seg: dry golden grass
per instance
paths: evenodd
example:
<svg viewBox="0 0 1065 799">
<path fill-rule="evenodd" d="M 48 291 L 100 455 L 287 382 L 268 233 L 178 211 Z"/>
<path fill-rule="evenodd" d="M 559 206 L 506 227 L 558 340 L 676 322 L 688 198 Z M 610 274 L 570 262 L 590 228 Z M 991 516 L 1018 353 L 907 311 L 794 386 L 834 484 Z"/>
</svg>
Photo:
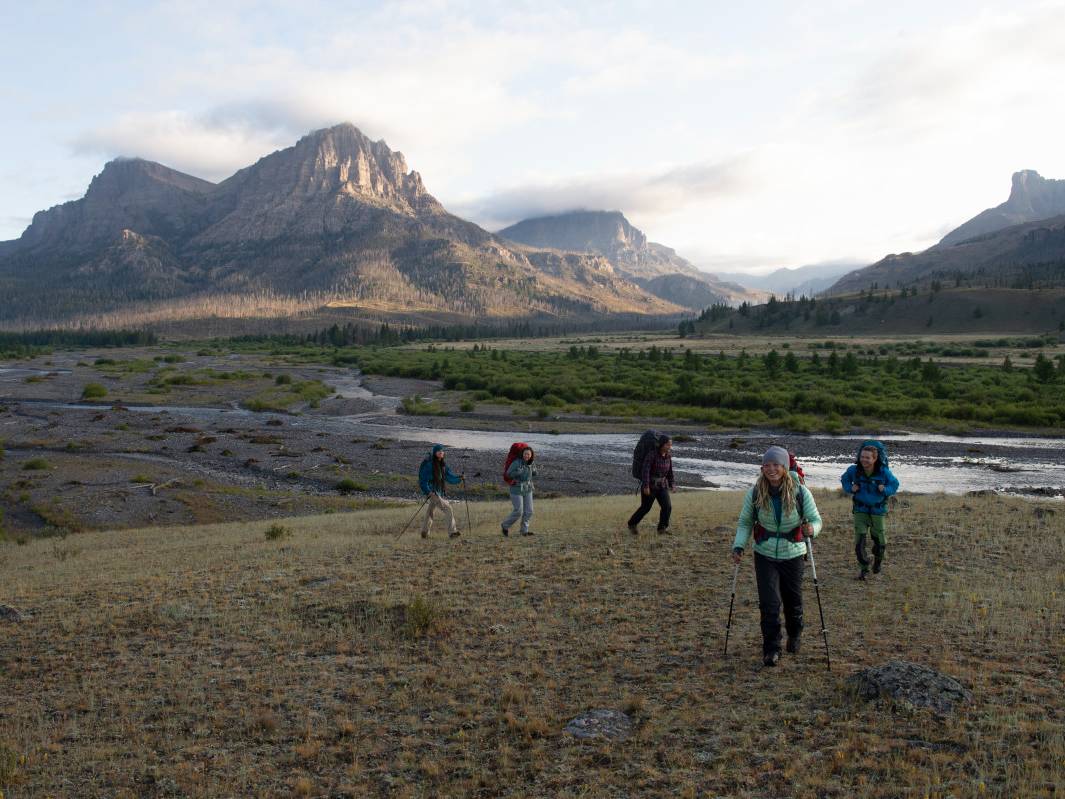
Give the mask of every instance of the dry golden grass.
<svg viewBox="0 0 1065 799">
<path fill-rule="evenodd" d="M 808 625 L 803 653 L 766 672 L 760 666 L 757 604 L 749 555 L 743 567 L 728 658 L 721 658 L 731 570 L 728 555 L 739 495 L 695 492 L 676 495 L 674 537 L 630 536 L 622 526 L 635 498 L 560 499 L 538 502 L 534 537 L 501 539 L 497 526 L 504 503 L 471 505 L 475 530 L 457 541 L 418 538 L 416 526 L 395 541 L 414 507 L 284 520 L 292 535 L 267 541 L 269 522 L 79 534 L 75 554 L 59 559 L 48 541 L 0 545 L 0 600 L 31 615 L 21 623 L 0 622 L 0 790 L 10 797 L 91 796 L 486 796 L 600 797 L 627 796 L 837 797 L 1060 796 L 1065 785 L 1061 664 L 1065 655 L 1065 510 L 1004 498 L 904 497 L 890 519 L 886 572 L 868 584 L 855 583 L 848 504 L 834 495 L 818 495 L 827 524 L 816 551 L 833 655 L 833 672 L 825 672 L 813 586 L 806 587 Z M 844 676 L 894 658 L 911 659 L 958 677 L 977 698 L 953 719 L 854 701 L 843 688 Z M 561 731 L 570 717 L 595 706 L 627 711 L 635 720 L 634 736 L 623 742 L 578 742 Z"/>
</svg>

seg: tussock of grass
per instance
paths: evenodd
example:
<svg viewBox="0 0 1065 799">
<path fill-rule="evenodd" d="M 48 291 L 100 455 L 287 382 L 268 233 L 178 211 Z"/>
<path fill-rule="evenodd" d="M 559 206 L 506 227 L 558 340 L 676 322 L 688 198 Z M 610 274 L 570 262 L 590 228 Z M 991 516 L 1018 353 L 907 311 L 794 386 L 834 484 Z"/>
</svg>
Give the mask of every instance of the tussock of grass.
<svg viewBox="0 0 1065 799">
<path fill-rule="evenodd" d="M 674 536 L 630 535 L 623 528 L 633 497 L 545 500 L 537 503 L 534 538 L 501 539 L 497 527 L 506 503 L 470 503 L 475 530 L 451 541 L 437 527 L 428 541 L 411 534 L 395 539 L 415 506 L 283 520 L 296 533 L 281 547 L 264 545 L 262 522 L 80 534 L 78 557 L 57 560 L 48 541 L 1 547 L 4 603 L 33 610 L 31 621 L 5 627 L 0 642 L 0 743 L 23 755 L 17 795 L 144 795 L 146 780 L 171 795 L 448 796 L 1050 796 L 1065 780 L 1060 665 L 1065 657 L 1065 511 L 1002 498 L 904 498 L 890 519 L 886 572 L 868 584 L 855 583 L 849 505 L 833 494 L 817 494 L 828 525 L 817 541 L 817 564 L 833 656 L 833 673 L 825 672 L 813 586 L 806 589 L 808 627 L 802 654 L 768 674 L 760 668 L 757 599 L 749 554 L 741 571 L 728 659 L 721 656 L 732 569 L 727 557 L 740 495 L 692 492 L 675 496 Z M 927 664 L 961 680 L 977 697 L 953 719 L 855 702 L 844 689 L 844 676 L 895 657 Z M 631 738 L 610 744 L 578 742 L 560 732 L 570 717 L 597 706 L 626 711 L 635 719 Z"/>
</svg>

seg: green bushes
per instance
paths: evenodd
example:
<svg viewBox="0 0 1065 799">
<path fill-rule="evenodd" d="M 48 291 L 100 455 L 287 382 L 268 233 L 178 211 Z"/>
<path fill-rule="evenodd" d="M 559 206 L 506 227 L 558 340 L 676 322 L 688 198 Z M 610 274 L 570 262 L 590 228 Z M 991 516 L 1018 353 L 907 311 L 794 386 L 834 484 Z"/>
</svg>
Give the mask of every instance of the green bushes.
<svg viewBox="0 0 1065 799">
<path fill-rule="evenodd" d="M 810 347 L 829 351 L 829 357 L 764 358 L 712 356 L 684 352 L 683 358 L 667 351 L 600 353 L 594 359 L 561 352 L 509 352 L 497 358 L 457 352 L 403 350 L 365 351 L 359 363 L 365 373 L 430 379 L 435 372 L 446 386 L 470 389 L 477 401 L 517 402 L 538 416 L 593 410 L 609 417 L 662 417 L 720 426 L 785 424 L 798 430 L 845 429 L 849 419 L 862 418 L 864 424 L 890 423 L 902 426 L 918 420 L 924 425 L 1006 425 L 1022 427 L 1049 427 L 1065 416 L 1065 392 L 1060 391 L 1065 369 L 1014 369 L 1004 371 L 996 365 L 935 363 L 927 361 L 925 346 L 887 345 L 875 349 L 830 342 Z M 443 413 L 441 405 L 413 396 L 402 403 L 407 412 L 424 414 Z"/>
<path fill-rule="evenodd" d="M 101 398 L 106 396 L 108 392 L 105 386 L 98 383 L 88 383 L 83 387 L 82 398 L 84 400 L 88 400 Z"/>
</svg>

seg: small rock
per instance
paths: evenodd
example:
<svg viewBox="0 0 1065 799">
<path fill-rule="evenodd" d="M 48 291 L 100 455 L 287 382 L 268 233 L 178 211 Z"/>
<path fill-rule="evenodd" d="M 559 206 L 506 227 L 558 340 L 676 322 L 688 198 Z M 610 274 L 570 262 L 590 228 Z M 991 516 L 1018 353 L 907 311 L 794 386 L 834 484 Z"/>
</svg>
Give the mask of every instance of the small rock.
<svg viewBox="0 0 1065 799">
<path fill-rule="evenodd" d="M 579 715 L 570 721 L 563 731 L 581 739 L 587 739 L 600 737 L 612 740 L 622 740 L 628 737 L 632 730 L 632 719 L 625 713 L 610 709 L 593 709 Z"/>
<path fill-rule="evenodd" d="M 25 620 L 25 615 L 15 608 L 10 606 L 0 604 L 0 620 L 5 621 L 9 621 L 14 623 L 18 623 Z"/>
<path fill-rule="evenodd" d="M 972 701 L 973 696 L 971 692 L 954 679 L 925 666 L 903 661 L 891 661 L 880 666 L 864 670 L 849 677 L 846 681 L 855 691 L 858 696 L 868 700 L 886 698 L 915 707 L 926 707 L 939 714 L 952 713 L 958 703 Z"/>
<path fill-rule="evenodd" d="M 501 634 L 509 632 L 509 628 L 505 625 L 501 624 L 493 624 L 489 629 L 491 633 L 497 634 Z"/>
</svg>

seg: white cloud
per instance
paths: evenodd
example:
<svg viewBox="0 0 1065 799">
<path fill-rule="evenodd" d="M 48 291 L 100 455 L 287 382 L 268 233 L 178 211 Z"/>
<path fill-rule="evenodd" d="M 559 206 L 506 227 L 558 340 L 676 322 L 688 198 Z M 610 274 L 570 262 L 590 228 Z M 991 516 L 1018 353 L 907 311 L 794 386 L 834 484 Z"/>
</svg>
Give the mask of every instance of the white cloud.
<svg viewBox="0 0 1065 799">
<path fill-rule="evenodd" d="M 719 163 L 699 163 L 673 167 L 656 172 L 578 176 L 564 180 L 537 182 L 507 187 L 477 198 L 469 198 L 455 202 L 453 210 L 489 228 L 499 228 L 527 218 L 578 210 L 619 210 L 632 217 L 655 217 L 694 203 L 738 195 L 753 188 L 758 180 L 752 155 L 744 155 Z"/>
</svg>

